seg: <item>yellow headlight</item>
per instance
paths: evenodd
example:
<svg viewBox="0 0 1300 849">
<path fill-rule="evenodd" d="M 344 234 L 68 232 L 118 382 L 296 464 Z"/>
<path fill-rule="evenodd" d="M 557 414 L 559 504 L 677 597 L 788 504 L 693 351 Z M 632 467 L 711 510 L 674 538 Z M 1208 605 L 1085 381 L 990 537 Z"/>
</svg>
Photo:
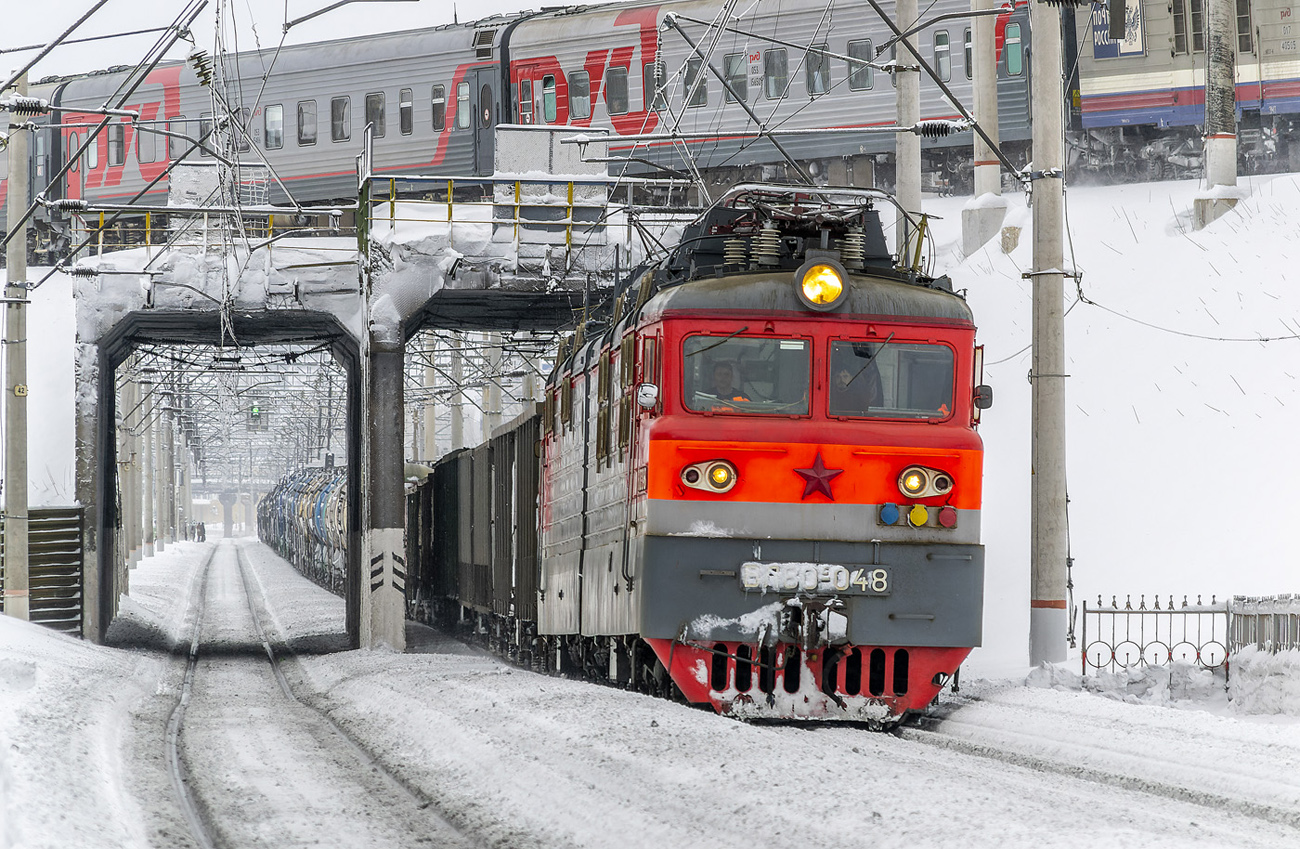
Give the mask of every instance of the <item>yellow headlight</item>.
<svg viewBox="0 0 1300 849">
<path fill-rule="evenodd" d="M 842 294 L 844 287 L 844 281 L 834 267 L 824 264 L 819 264 L 812 267 L 805 275 L 802 282 L 802 287 L 805 295 L 813 304 L 822 305 L 828 305 L 834 303 Z"/>
<path fill-rule="evenodd" d="M 920 492 L 926 487 L 926 479 L 925 475 L 918 471 L 912 471 L 907 473 L 903 476 L 902 483 L 903 489 L 909 494 L 915 494 Z"/>
<path fill-rule="evenodd" d="M 710 479 L 713 486 L 720 489 L 725 487 L 732 481 L 732 473 L 729 467 L 719 464 L 712 467 L 709 473 Z"/>
</svg>

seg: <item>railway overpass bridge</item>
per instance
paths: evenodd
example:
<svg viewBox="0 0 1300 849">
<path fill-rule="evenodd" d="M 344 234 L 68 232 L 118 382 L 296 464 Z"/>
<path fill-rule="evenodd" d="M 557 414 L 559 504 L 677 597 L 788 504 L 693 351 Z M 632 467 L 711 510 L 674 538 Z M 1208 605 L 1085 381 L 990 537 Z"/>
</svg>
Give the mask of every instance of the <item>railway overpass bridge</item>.
<svg viewBox="0 0 1300 849">
<path fill-rule="evenodd" d="M 537 146 L 538 136 L 526 133 L 498 145 L 498 174 L 474 187 L 445 177 L 375 178 L 361 156 L 355 233 L 248 235 L 249 218 L 268 222 L 267 209 L 214 204 L 175 209 L 168 245 L 105 254 L 80 260 L 72 271 L 77 280 L 77 495 L 87 514 L 84 529 L 83 635 L 102 640 L 129 580 L 129 536 L 151 518 L 139 510 L 139 497 L 121 499 L 125 467 L 120 431 L 139 396 L 124 395 L 119 375 L 128 359 L 147 346 L 208 346 L 212 353 L 201 366 L 215 370 L 240 370 L 242 357 L 260 346 L 282 351 L 327 350 L 346 376 L 346 455 L 349 469 L 348 550 L 346 569 L 347 630 L 353 646 L 404 648 L 404 363 L 407 341 L 425 325 L 463 330 L 552 330 L 573 326 L 584 305 L 605 294 L 630 263 L 627 222 L 610 220 L 605 176 L 572 160 L 562 176 L 542 177 L 535 170 L 513 177 L 500 159 Z M 223 182 L 206 196 L 231 198 L 236 192 Z M 552 133 L 541 145 L 553 161 L 559 148 Z M 227 178 L 220 167 L 194 179 Z M 182 409 L 173 399 L 158 415 Z"/>
</svg>

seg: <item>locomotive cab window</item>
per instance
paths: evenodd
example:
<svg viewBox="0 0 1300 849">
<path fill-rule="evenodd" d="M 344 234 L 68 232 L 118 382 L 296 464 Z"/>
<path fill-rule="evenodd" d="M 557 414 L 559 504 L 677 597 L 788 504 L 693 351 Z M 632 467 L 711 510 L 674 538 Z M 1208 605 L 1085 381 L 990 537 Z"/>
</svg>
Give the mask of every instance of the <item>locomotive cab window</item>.
<svg viewBox="0 0 1300 849">
<path fill-rule="evenodd" d="M 692 335 L 685 340 L 683 348 L 683 397 L 685 407 L 690 411 L 750 415 L 806 415 L 809 410 L 809 379 L 810 353 L 808 340 L 795 338 Z"/>
<path fill-rule="evenodd" d="M 954 355 L 951 348 L 939 344 L 881 343 L 841 340 L 832 342 L 828 380 L 829 394 L 828 412 L 833 417 L 860 417 L 902 419 L 926 419 L 947 418 L 952 412 L 954 371 Z"/>
</svg>

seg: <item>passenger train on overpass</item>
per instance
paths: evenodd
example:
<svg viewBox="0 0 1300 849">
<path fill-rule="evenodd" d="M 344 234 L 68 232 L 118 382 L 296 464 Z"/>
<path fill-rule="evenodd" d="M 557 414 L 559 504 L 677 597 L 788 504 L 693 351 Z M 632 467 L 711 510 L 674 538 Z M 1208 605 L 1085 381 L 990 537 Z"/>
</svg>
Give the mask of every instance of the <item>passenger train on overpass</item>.
<svg viewBox="0 0 1300 849">
<path fill-rule="evenodd" d="M 201 54 L 154 68 L 130 98 L 120 96 L 134 76 L 128 67 L 34 84 L 31 95 L 48 100 L 54 111 L 36 119 L 31 168 L 32 197 L 93 203 L 165 202 L 168 165 L 178 160 L 267 162 L 274 171 L 269 198 L 283 204 L 286 188 L 301 205 L 355 201 L 357 158 L 365 126 L 374 127 L 373 165 L 375 173 L 480 178 L 494 173 L 494 129 L 501 124 L 548 124 L 609 131 L 612 174 L 685 177 L 715 189 L 748 179 L 797 181 L 801 171 L 820 184 L 890 186 L 894 135 L 870 131 L 895 125 L 897 115 L 892 32 L 863 0 L 759 0 L 731 7 L 737 15 L 724 21 L 719 0 L 663 0 L 554 8 L 460 24 L 226 55 L 215 62 Z M 1076 167 L 1123 178 L 1197 174 L 1199 167 L 1206 50 L 1204 0 L 1129 0 L 1126 37 L 1110 40 L 1103 5 L 1081 12 L 1064 3 L 1071 159 Z M 1236 79 L 1243 165 L 1264 170 L 1299 165 L 1294 125 L 1300 110 L 1300 55 L 1291 4 L 1277 0 L 1237 0 Z M 1031 37 L 1025 0 L 1017 0 L 995 18 L 1000 138 L 1012 161 L 1025 161 L 1032 113 L 1029 95 Z M 965 0 L 937 0 L 923 9 L 928 22 L 913 37 L 923 58 L 960 104 L 972 104 L 972 25 Z M 971 182 L 971 132 L 922 140 L 926 185 L 934 190 L 964 189 Z M 56 256 L 67 251 L 74 208 L 42 207 L 30 235 L 34 252 Z M 921 114 L 924 119 L 958 118 L 960 113 L 936 82 L 922 75 Z M 87 133 L 100 117 L 85 110 L 107 104 L 139 111 L 138 121 L 117 118 L 87 145 Z M 811 130 L 776 139 L 757 138 L 755 118 L 774 131 Z M 115 227 L 139 232 L 143 216 L 126 216 Z"/>
</svg>

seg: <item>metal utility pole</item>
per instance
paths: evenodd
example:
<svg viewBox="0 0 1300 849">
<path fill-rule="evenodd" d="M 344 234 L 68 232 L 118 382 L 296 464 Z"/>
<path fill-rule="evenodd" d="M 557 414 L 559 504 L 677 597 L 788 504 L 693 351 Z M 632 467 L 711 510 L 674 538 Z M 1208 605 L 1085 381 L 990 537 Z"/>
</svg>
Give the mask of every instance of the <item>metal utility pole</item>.
<svg viewBox="0 0 1300 849">
<path fill-rule="evenodd" d="M 912 133 L 903 132 L 896 135 L 896 153 L 895 194 L 901 209 L 913 214 L 921 211 L 921 170 L 920 137 Z M 908 70 L 896 69 L 895 73 L 898 119 L 898 126 L 913 127 L 920 119 L 920 78 L 919 61 L 910 36 L 899 41 L 895 54 L 897 64 L 909 66 Z M 904 32 L 912 28 L 918 20 L 918 0 L 897 0 L 895 11 L 897 27 Z M 896 245 L 901 260 L 906 256 L 910 233 L 906 218 L 900 212 L 897 218 Z"/>
<path fill-rule="evenodd" d="M 1234 0 L 1207 0 L 1206 7 L 1207 22 L 1204 161 L 1207 196 L 1194 199 L 1194 226 L 1199 229 L 1214 221 L 1235 205 L 1235 197 L 1216 197 L 1215 187 L 1235 187 L 1237 183 L 1237 153 L 1235 79 L 1235 54 L 1236 24 Z"/>
<path fill-rule="evenodd" d="M 26 309 L 28 295 L 26 253 L 27 245 L 25 217 L 29 200 L 29 135 L 25 129 L 10 133 L 7 209 L 7 221 L 18 230 L 8 243 L 6 255 L 7 268 L 5 336 L 4 340 L 5 366 L 4 529 L 4 612 L 23 621 L 29 619 L 30 592 L 29 587 L 28 467 Z M 19 77 L 13 91 L 23 97 L 28 93 L 26 73 Z"/>
<path fill-rule="evenodd" d="M 143 557 L 151 557 L 155 555 L 154 476 L 153 410 L 154 402 L 152 378 L 149 373 L 152 369 L 146 368 L 140 382 L 141 392 L 140 414 L 142 425 L 142 450 L 136 461 L 141 464 L 142 476 L 141 498 L 143 514 L 142 525 L 142 545 Z"/>
<path fill-rule="evenodd" d="M 1043 2 L 1030 3 L 1030 27 L 1033 34 L 1031 98 L 1035 106 L 1032 136 L 1034 178 L 1032 184 L 1033 262 L 1031 277 L 1033 298 L 1032 423 L 1032 458 L 1030 662 L 1034 666 L 1065 661 L 1068 618 L 1066 597 L 1067 567 L 1064 314 L 1063 233 L 1063 127 L 1062 42 L 1060 8 Z"/>
<path fill-rule="evenodd" d="M 1006 213 L 1006 201 L 1001 196 L 1001 165 L 993 148 L 999 141 L 997 92 L 996 17 L 989 15 L 977 15 L 972 22 L 972 40 L 973 116 L 988 136 L 988 142 L 978 133 L 974 133 L 974 200 L 962 211 L 963 253 L 968 256 L 976 251 L 999 232 Z M 997 8 L 993 0 L 972 0 L 972 11 L 978 12 Z"/>
<path fill-rule="evenodd" d="M 450 368 L 453 390 L 450 396 L 450 451 L 456 451 L 465 446 L 463 411 L 463 398 L 462 393 L 463 375 L 462 337 L 458 335 L 453 335 L 450 340 L 451 355 Z"/>
<path fill-rule="evenodd" d="M 435 367 L 438 347 L 437 338 L 433 333 L 426 334 L 425 353 L 427 363 L 424 372 L 423 384 L 428 394 L 423 410 L 423 461 L 432 462 L 437 456 L 436 421 L 437 408 L 433 393 L 434 389 L 438 383 L 437 371 Z"/>
</svg>

